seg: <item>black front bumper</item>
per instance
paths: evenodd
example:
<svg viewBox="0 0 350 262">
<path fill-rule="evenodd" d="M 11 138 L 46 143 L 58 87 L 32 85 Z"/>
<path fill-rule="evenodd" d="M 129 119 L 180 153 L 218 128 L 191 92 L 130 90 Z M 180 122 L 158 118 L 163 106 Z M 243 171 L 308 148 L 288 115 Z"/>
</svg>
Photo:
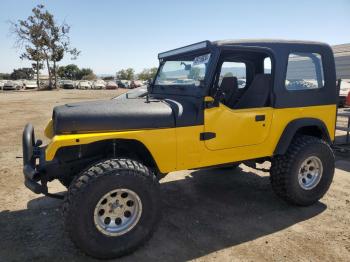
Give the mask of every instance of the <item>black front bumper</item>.
<svg viewBox="0 0 350 262">
<path fill-rule="evenodd" d="M 24 183 L 26 187 L 32 191 L 37 194 L 41 193 L 46 194 L 48 193 L 47 184 L 44 174 L 45 173 L 41 167 L 45 161 L 44 156 L 44 148 L 40 147 L 41 141 L 35 141 L 34 129 L 31 124 L 27 124 L 24 129 L 22 138 L 23 158 L 23 165 Z"/>
</svg>

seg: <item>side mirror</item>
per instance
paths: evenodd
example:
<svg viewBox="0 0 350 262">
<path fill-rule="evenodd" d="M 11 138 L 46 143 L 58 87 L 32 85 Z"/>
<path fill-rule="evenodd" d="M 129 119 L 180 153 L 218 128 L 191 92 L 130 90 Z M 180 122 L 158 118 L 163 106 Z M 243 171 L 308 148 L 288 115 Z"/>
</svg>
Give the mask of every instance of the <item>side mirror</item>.
<svg viewBox="0 0 350 262">
<path fill-rule="evenodd" d="M 214 96 L 214 101 L 216 104 L 216 106 L 219 106 L 219 104 L 223 99 L 225 96 L 226 95 L 224 91 L 219 88 L 216 91 L 215 95 Z"/>
<path fill-rule="evenodd" d="M 219 89 L 218 89 L 215 94 L 210 100 L 206 100 L 205 103 L 205 108 L 209 108 L 218 107 L 223 98 L 224 98 L 225 94 L 224 92 L 223 92 Z"/>
<path fill-rule="evenodd" d="M 181 62 L 180 65 L 184 65 L 184 70 L 186 71 L 190 71 L 192 67 L 191 64 L 186 64 L 185 62 Z"/>
<path fill-rule="evenodd" d="M 148 93 L 151 93 L 152 89 L 153 79 L 151 78 L 147 80 L 147 89 Z"/>
</svg>

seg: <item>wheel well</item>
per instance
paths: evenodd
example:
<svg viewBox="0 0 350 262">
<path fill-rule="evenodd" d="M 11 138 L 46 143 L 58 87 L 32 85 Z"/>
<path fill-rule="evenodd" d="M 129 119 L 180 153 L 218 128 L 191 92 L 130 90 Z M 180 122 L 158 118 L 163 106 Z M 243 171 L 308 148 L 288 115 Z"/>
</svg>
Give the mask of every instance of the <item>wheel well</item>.
<svg viewBox="0 0 350 262">
<path fill-rule="evenodd" d="M 328 138 L 321 128 L 318 126 L 306 126 L 299 128 L 295 134 L 294 137 L 297 135 L 306 135 L 313 136 L 318 138 L 323 139 L 327 141 L 328 139 Z"/>
<path fill-rule="evenodd" d="M 276 147 L 273 155 L 280 155 L 285 154 L 291 142 L 296 135 L 307 135 L 320 138 L 324 140 L 328 143 L 332 142 L 329 135 L 328 130 L 324 122 L 318 119 L 310 118 L 305 118 L 301 119 L 297 119 L 289 123 L 282 134 Z"/>
<path fill-rule="evenodd" d="M 136 140 L 120 139 L 112 139 L 110 140 L 106 140 L 94 142 L 89 144 L 65 147 L 59 149 L 56 154 L 55 158 L 62 166 L 61 170 L 65 170 L 66 174 L 69 173 L 69 176 L 75 175 L 92 164 L 103 159 L 114 158 L 128 158 L 139 161 L 148 167 L 154 170 L 157 175 L 159 170 L 153 157 L 144 144 Z"/>
<path fill-rule="evenodd" d="M 131 158 L 137 160 L 141 162 L 148 167 L 154 169 L 158 171 L 158 168 L 154 159 L 150 152 L 143 143 L 140 142 L 136 140 L 132 140 L 120 139 L 121 140 L 109 141 L 110 142 L 112 146 L 112 151 L 109 153 L 113 156 L 122 157 L 126 157 Z M 113 149 L 113 143 L 115 143 L 115 149 Z"/>
</svg>

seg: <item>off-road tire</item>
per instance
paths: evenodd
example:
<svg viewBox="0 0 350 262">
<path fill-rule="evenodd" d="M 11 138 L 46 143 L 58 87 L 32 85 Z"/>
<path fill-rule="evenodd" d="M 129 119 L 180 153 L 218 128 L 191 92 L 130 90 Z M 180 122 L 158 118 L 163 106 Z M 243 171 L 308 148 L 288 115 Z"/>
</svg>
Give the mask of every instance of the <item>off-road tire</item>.
<svg viewBox="0 0 350 262">
<path fill-rule="evenodd" d="M 87 254 L 96 258 L 108 259 L 122 256 L 131 253 L 148 240 L 155 230 L 160 218 L 160 194 L 158 181 L 153 173 L 144 165 L 136 161 L 128 159 L 110 159 L 93 165 L 88 169 L 82 172 L 71 184 L 64 202 L 63 208 L 63 212 L 66 230 L 75 245 Z M 119 236 L 108 236 L 100 232 L 95 225 L 94 220 L 94 210 L 96 205 L 100 198 L 110 191 L 119 188 L 129 189 L 136 192 L 142 203 L 142 212 L 138 222 L 131 230 Z"/>
<path fill-rule="evenodd" d="M 65 177 L 67 176 L 58 178 L 59 182 L 68 189 L 74 178 L 75 177 Z"/>
<path fill-rule="evenodd" d="M 276 155 L 272 160 L 270 174 L 270 179 L 273 190 L 279 197 L 292 204 L 303 206 L 307 206 L 316 202 L 321 198 L 322 198 L 329 188 L 333 179 L 335 166 L 335 159 L 334 154 L 328 143 L 321 139 L 310 136 L 302 135 L 294 138 L 286 153 L 283 155 Z M 306 190 L 301 187 L 298 181 L 298 176 L 299 170 L 304 160 L 311 156 L 315 156 L 321 160 L 323 167 L 323 171 L 321 179 L 313 189 Z"/>
</svg>

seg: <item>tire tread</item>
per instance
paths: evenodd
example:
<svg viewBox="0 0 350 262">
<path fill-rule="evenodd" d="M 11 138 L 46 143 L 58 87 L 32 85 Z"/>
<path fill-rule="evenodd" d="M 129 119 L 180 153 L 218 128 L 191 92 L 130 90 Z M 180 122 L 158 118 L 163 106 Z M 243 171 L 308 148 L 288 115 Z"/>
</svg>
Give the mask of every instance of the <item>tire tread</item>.
<svg viewBox="0 0 350 262">
<path fill-rule="evenodd" d="M 297 135 L 292 141 L 287 151 L 284 155 L 278 155 L 273 157 L 271 165 L 270 176 L 270 181 L 273 189 L 277 196 L 278 196 L 287 202 L 298 205 L 310 205 L 307 203 L 303 204 L 298 201 L 293 193 L 288 188 L 288 176 L 290 175 L 291 171 L 293 165 L 304 148 L 312 144 L 321 144 L 329 148 L 331 152 L 332 150 L 327 142 L 319 138 L 313 136 L 303 135 Z M 332 153 L 333 159 L 334 162 L 334 154 Z"/>
<path fill-rule="evenodd" d="M 134 160 L 121 158 L 119 159 L 109 159 L 95 164 L 78 175 L 73 181 L 69 187 L 68 192 L 64 199 L 62 211 L 65 223 L 65 230 L 71 237 L 74 233 L 74 229 L 70 220 L 74 218 L 72 210 L 76 210 L 79 204 L 79 197 L 88 187 L 93 186 L 94 183 L 99 177 L 109 175 L 119 175 L 121 172 L 112 172 L 116 170 L 121 171 L 126 171 L 135 175 L 144 180 L 145 183 L 150 183 L 158 189 L 159 189 L 159 183 L 154 173 L 144 165 Z M 116 256 L 115 255 L 111 256 L 107 255 L 105 257 L 100 254 L 88 254 L 98 258 L 110 258 L 122 256 L 130 253 L 137 249 L 139 246 L 144 244 L 151 236 L 157 227 L 154 226 L 148 235 L 139 245 L 132 248 L 126 249 L 121 252 Z M 78 247 L 80 246 L 72 236 L 71 238 L 73 243 Z"/>
</svg>

